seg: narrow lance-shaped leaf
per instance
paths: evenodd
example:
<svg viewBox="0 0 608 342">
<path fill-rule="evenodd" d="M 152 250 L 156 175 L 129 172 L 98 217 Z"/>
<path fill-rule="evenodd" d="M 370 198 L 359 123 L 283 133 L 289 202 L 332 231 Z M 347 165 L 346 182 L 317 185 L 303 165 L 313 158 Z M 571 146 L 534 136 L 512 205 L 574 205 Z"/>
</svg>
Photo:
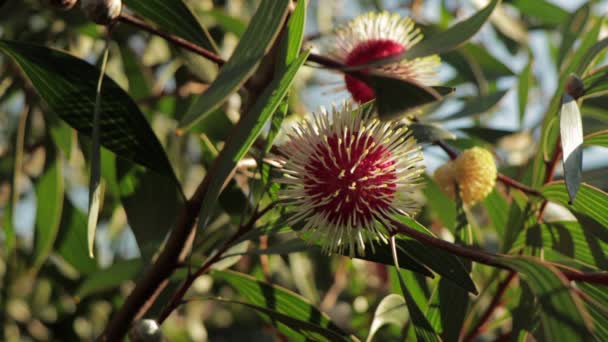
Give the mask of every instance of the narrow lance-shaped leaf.
<svg viewBox="0 0 608 342">
<path fill-rule="evenodd" d="M 532 56 L 530 53 L 528 64 L 524 68 L 518 77 L 518 86 L 517 91 L 518 97 L 519 119 L 520 127 L 522 127 L 524 122 L 527 107 L 528 103 L 528 98 L 530 85 L 532 81 L 532 65 L 533 63 Z"/>
<path fill-rule="evenodd" d="M 0 40 L 0 50 L 8 55 L 19 65 L 38 93 L 55 113 L 82 134 L 90 136 L 93 128 L 93 118 L 91 110 L 95 104 L 98 69 L 84 61 L 60 51 L 20 42 Z M 175 179 L 175 175 L 162 146 L 145 118 L 133 100 L 113 80 L 106 76 L 103 82 L 102 91 L 104 95 L 101 101 L 100 144 L 123 158 L 136 162 L 162 175 Z"/>
<path fill-rule="evenodd" d="M 604 227 L 608 227 L 608 193 L 584 183 L 582 183 L 579 190 L 576 201 L 568 208 L 590 217 Z M 563 182 L 560 181 L 546 185 L 542 190 L 542 192 L 546 199 L 563 205 L 568 205 L 568 194 Z"/>
<path fill-rule="evenodd" d="M 102 200 L 103 186 L 101 179 L 101 156 L 100 133 L 101 100 L 102 96 L 102 88 L 109 52 L 110 41 L 107 37 L 105 44 L 106 46 L 103 53 L 101 68 L 97 84 L 95 104 L 93 110 L 93 122 L 91 150 L 90 156 L 91 162 L 89 188 L 88 218 L 87 225 L 88 249 L 90 258 L 94 258 L 94 252 L 95 234 L 97 226 L 98 217 Z"/>
<path fill-rule="evenodd" d="M 280 31 L 286 15 L 290 1 L 286 0 L 262 0 L 247 30 L 241 39 L 232 56 L 221 69 L 216 79 L 202 95 L 197 98 L 180 123 L 180 128 L 185 129 L 189 128 L 219 107 L 231 93 L 235 92 L 253 73 L 256 67 L 272 44 Z"/>
<path fill-rule="evenodd" d="M 569 94 L 565 94 L 561 108 L 560 115 L 560 125 L 561 141 L 563 153 L 563 160 L 564 174 L 568 191 L 570 202 L 573 202 L 578 191 L 582 178 L 583 130 L 581 116 L 577 102 Z"/>
<path fill-rule="evenodd" d="M 470 17 L 454 25 L 445 31 L 426 38 L 419 43 L 415 45 L 401 56 L 402 59 L 414 59 L 414 58 L 437 54 L 455 49 L 473 37 L 487 21 L 494 10 L 499 4 L 501 0 L 492 0 L 488 5 L 480 10 Z"/>
<path fill-rule="evenodd" d="M 431 87 L 427 87 L 411 81 L 378 73 L 371 73 L 366 76 L 366 80 L 372 87 L 376 95 L 376 101 L 379 117 L 384 120 L 392 120 L 404 116 L 407 112 L 420 106 L 434 102 L 442 99 L 441 94 Z"/>
<path fill-rule="evenodd" d="M 247 152 L 261 132 L 268 120 L 278 107 L 286 94 L 297 72 L 306 60 L 308 53 L 303 53 L 297 60 L 293 62 L 283 75 L 274 79 L 266 88 L 250 111 L 244 114 L 232 132 L 231 139 L 229 139 L 209 172 L 212 176 L 204 194 L 202 206 L 200 210 L 199 221 L 199 227 L 205 227 L 219 195 L 223 184 L 234 168 L 236 164 Z"/>
<path fill-rule="evenodd" d="M 470 117 L 483 114 L 491 110 L 496 107 L 506 94 L 509 91 L 498 91 L 488 95 L 475 97 L 465 102 L 464 106 L 457 112 L 440 119 L 442 121 L 452 120 Z"/>
<path fill-rule="evenodd" d="M 561 34 L 562 38 L 558 54 L 558 61 L 557 65 L 561 66 L 563 61 L 579 36 L 588 22 L 591 7 L 589 3 L 585 3 L 573 13 L 564 24 Z"/>
<path fill-rule="evenodd" d="M 605 131 L 596 132 L 591 134 L 584 137 L 584 144 L 588 146 L 595 146 L 608 147 L 608 130 L 603 130 Z"/>
<path fill-rule="evenodd" d="M 417 338 L 422 341 L 441 341 L 441 340 L 413 298 L 403 279 L 401 272 L 397 271 L 398 278 L 403 295 L 407 304 L 408 311 L 410 315 L 415 331 Z M 391 239 L 391 248 L 393 256 L 393 260 L 398 270 L 399 270 L 399 266 L 397 254 L 397 247 L 394 235 Z"/>
</svg>

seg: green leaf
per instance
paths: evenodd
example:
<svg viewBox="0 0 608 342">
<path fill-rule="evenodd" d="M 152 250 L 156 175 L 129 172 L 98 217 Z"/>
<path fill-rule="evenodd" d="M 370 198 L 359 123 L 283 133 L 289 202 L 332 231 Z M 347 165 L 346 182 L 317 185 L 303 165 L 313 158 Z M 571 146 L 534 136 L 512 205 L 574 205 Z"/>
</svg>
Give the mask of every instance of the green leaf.
<svg viewBox="0 0 608 342">
<path fill-rule="evenodd" d="M 39 94 L 56 114 L 81 133 L 88 136 L 92 134 L 93 122 L 92 108 L 95 102 L 97 77 L 99 70 L 86 62 L 60 51 L 20 42 L 0 40 L 0 50 L 10 56 L 21 68 Z M 143 115 L 133 100 L 112 80 L 107 76 L 103 79 L 101 110 L 100 140 L 102 145 L 123 158 L 136 162 L 172 179 L 175 178 L 172 168 L 160 143 Z"/>
<path fill-rule="evenodd" d="M 593 71 L 583 78 L 584 90 L 584 98 L 590 98 L 608 94 L 608 65 L 600 68 Z M 607 45 L 608 43 L 608 39 L 606 39 Z"/>
<path fill-rule="evenodd" d="M 136 238 L 143 260 L 149 261 L 158 249 L 175 222 L 179 213 L 186 201 L 180 187 L 172 180 L 123 160 L 117 161 L 115 178 L 118 182 L 121 202 L 125 210 L 129 224 Z"/>
<path fill-rule="evenodd" d="M 572 47 L 587 23 L 590 15 L 590 3 L 585 3 L 570 16 L 564 24 L 561 32 L 562 38 L 558 54 L 557 65 L 561 66 L 564 59 Z"/>
<path fill-rule="evenodd" d="M 593 64 L 593 63 L 600 54 L 602 52 L 608 47 L 608 38 L 604 38 L 590 47 L 586 52 L 576 70 L 577 75 L 586 75 L 588 70 Z"/>
<path fill-rule="evenodd" d="M 560 123 L 561 143 L 563 152 L 562 156 L 563 160 L 564 174 L 570 200 L 570 203 L 574 201 L 582 179 L 583 138 L 583 133 L 581 116 L 577 102 L 570 95 L 565 94 L 560 113 Z"/>
<path fill-rule="evenodd" d="M 494 229 L 498 234 L 498 236 L 504 236 L 504 234 L 508 219 L 509 206 L 505 198 L 494 188 L 492 192 L 484 199 L 483 204 L 487 211 L 490 218 L 491 223 Z"/>
<path fill-rule="evenodd" d="M 70 202 L 65 200 L 59 232 L 56 242 L 55 249 L 62 258 L 79 272 L 83 274 L 89 274 L 97 271 L 98 267 L 95 259 L 90 258 L 87 246 L 87 233 L 85 229 L 87 222 L 86 215 L 73 206 Z"/>
<path fill-rule="evenodd" d="M 555 26 L 563 24 L 569 14 L 566 10 L 554 4 L 550 1 L 544 0 L 537 0 L 533 1 L 525 0 L 514 0 L 508 3 L 517 8 L 522 15 L 531 16 L 539 20 L 546 25 Z"/>
<path fill-rule="evenodd" d="M 573 205 L 568 206 L 568 195 L 565 186 L 563 182 L 556 182 L 545 186 L 542 190 L 543 195 L 549 200 L 566 206 L 570 209 L 590 217 L 604 227 L 608 227 L 608 194 L 598 189 L 584 183 L 582 183 L 577 196 L 577 201 L 575 201 Z"/>
<path fill-rule="evenodd" d="M 512 251 L 516 251 L 526 247 L 537 248 L 544 248 L 544 258 L 549 261 L 564 262 L 574 261 L 582 266 L 592 268 L 596 268 L 608 270 L 608 258 L 603 251 L 608 250 L 608 237 L 606 231 L 592 222 L 589 224 L 580 224 L 574 221 L 566 221 L 562 222 L 553 222 L 536 225 L 527 229 L 518 239 L 513 246 Z"/>
<path fill-rule="evenodd" d="M 371 342 L 373 337 L 379 329 L 385 325 L 390 324 L 396 325 L 400 328 L 404 327 L 408 320 L 409 316 L 405 300 L 402 296 L 394 294 L 389 294 L 381 300 L 376 309 L 366 342 Z"/>
<path fill-rule="evenodd" d="M 203 203 L 200 210 L 199 221 L 199 227 L 205 227 L 214 207 L 223 185 L 240 159 L 242 159 L 262 131 L 268 120 L 278 107 L 286 94 L 297 72 L 306 60 L 308 53 L 303 53 L 297 60 L 293 62 L 283 75 L 274 79 L 263 92 L 249 112 L 243 115 L 231 134 L 231 139 L 229 139 L 213 165 L 209 171 L 208 175 L 212 175 L 203 195 Z"/>
<path fill-rule="evenodd" d="M 393 120 L 403 116 L 408 112 L 420 106 L 441 100 L 442 96 L 433 88 L 424 86 L 411 81 L 390 76 L 377 73 L 372 73 L 366 75 L 366 79 L 373 89 L 376 95 L 376 104 L 379 116 L 383 120 Z"/>
<path fill-rule="evenodd" d="M 608 298 L 606 288 L 598 285 L 594 285 L 585 283 L 577 284 L 592 300 L 586 302 L 586 306 L 594 322 L 594 334 L 599 341 L 603 341 L 608 340 L 608 327 L 605 323 L 608 319 L 608 312 L 606 308 L 608 307 Z"/>
<path fill-rule="evenodd" d="M 103 54 L 101 67 L 97 83 L 95 103 L 93 109 L 93 124 L 91 138 L 90 165 L 89 195 L 87 229 L 89 257 L 94 258 L 95 236 L 98 218 L 104 190 L 103 183 L 101 179 L 101 140 L 100 133 L 102 90 L 103 82 L 109 54 L 109 38 L 107 38 L 105 44 L 106 44 Z"/>
<path fill-rule="evenodd" d="M 149 19 L 159 25 L 159 27 L 184 39 L 195 43 L 212 52 L 217 52 L 217 48 L 208 31 L 201 25 L 188 8 L 181 0 L 173 0 L 169 1 L 163 0 L 124 0 L 124 4 L 138 14 Z"/>
<path fill-rule="evenodd" d="M 307 5 L 307 1 L 301 1 L 296 4 L 296 8 L 291 15 L 282 40 L 280 44 L 280 54 L 277 60 L 275 71 L 278 72 L 283 72 L 297 58 L 300 53 L 304 36 L 306 20 Z"/>
<path fill-rule="evenodd" d="M 411 318 L 417 338 L 422 341 L 439 341 L 441 340 L 415 301 L 406 284 L 401 273 L 402 272 L 397 272 L 399 283 Z M 395 235 L 391 239 L 391 247 L 393 258 L 393 262 L 399 271 L 399 261 L 397 253 L 397 245 Z"/>
<path fill-rule="evenodd" d="M 410 123 L 407 127 L 412 133 L 418 143 L 433 143 L 439 140 L 451 140 L 456 139 L 456 135 L 444 128 L 438 124 L 434 123 Z"/>
<path fill-rule="evenodd" d="M 35 240 L 33 254 L 33 264 L 35 268 L 39 267 L 44 262 L 51 251 L 55 241 L 60 226 L 64 199 L 64 188 L 62 160 L 59 156 L 47 156 L 51 161 L 42 176 L 36 184 L 36 195 L 37 203 L 35 227 Z"/>
<path fill-rule="evenodd" d="M 431 209 L 434 215 L 436 215 L 443 225 L 445 227 L 451 229 L 455 226 L 456 218 L 456 206 L 454 201 L 445 194 L 431 177 L 425 175 L 426 183 L 424 190 L 425 195 L 428 201 L 427 202 Z"/>
<path fill-rule="evenodd" d="M 608 147 L 608 130 L 604 130 L 604 131 L 597 132 L 589 135 L 584 138 L 584 144 L 588 146 L 595 146 Z"/>
<path fill-rule="evenodd" d="M 202 95 L 197 98 L 180 123 L 181 128 L 189 128 L 219 107 L 231 93 L 235 92 L 254 72 L 258 64 L 267 52 L 281 30 L 288 8 L 290 1 L 286 0 L 263 0 L 251 21 L 247 30 L 241 39 L 232 56 L 221 69 L 216 79 Z"/>
<path fill-rule="evenodd" d="M 534 294 L 539 301 L 541 309 L 541 317 L 540 321 L 544 332 L 544 338 L 548 341 L 585 341 L 591 339 L 591 333 L 587 319 L 589 315 L 578 297 L 570 291 L 568 281 L 554 267 L 543 264 L 536 259 L 527 257 L 502 257 L 499 262 L 519 272 L 523 280 L 527 283 Z"/>
<path fill-rule="evenodd" d="M 528 98 L 530 86 L 532 82 L 532 67 L 533 61 L 531 55 L 529 61 L 518 77 L 518 86 L 517 90 L 518 98 L 519 118 L 520 128 L 523 125 L 525 117 L 526 110 L 528 102 Z"/>
<path fill-rule="evenodd" d="M 230 32 L 237 36 L 240 39 L 246 31 L 247 27 L 245 23 L 239 19 L 235 17 L 227 15 L 224 9 L 215 9 L 208 11 L 201 13 L 209 16 L 214 19 L 216 24 L 222 28 L 226 32 Z"/>
<path fill-rule="evenodd" d="M 501 1 L 499 0 L 492 0 L 488 5 L 480 10 L 470 17 L 454 25 L 445 31 L 426 38 L 405 52 L 402 56 L 403 59 L 413 59 L 434 54 L 438 54 L 455 49 L 469 40 L 477 33 L 486 22 L 494 10 Z"/>
<path fill-rule="evenodd" d="M 304 340 L 311 333 L 319 334 L 323 339 L 346 341 L 351 340 L 348 334 L 343 331 L 330 320 L 328 316 L 320 311 L 304 298 L 284 288 L 257 280 L 252 277 L 238 272 L 213 270 L 211 274 L 214 278 L 226 281 L 247 300 L 246 304 L 256 308 L 264 308 L 263 313 L 269 316 L 270 322 L 289 338 L 299 341 Z M 284 318 L 292 318 L 293 322 L 286 322 Z M 283 325 L 273 320 L 278 319 Z M 306 325 L 298 324 L 305 321 Z"/>
<path fill-rule="evenodd" d="M 498 105 L 499 101 L 505 96 L 508 91 L 498 91 L 488 95 L 476 97 L 465 102 L 461 110 L 457 112 L 447 116 L 440 119 L 440 121 L 445 121 L 464 118 L 483 114 L 489 111 Z"/>
<path fill-rule="evenodd" d="M 141 271 L 144 265 L 143 259 L 132 259 L 130 260 L 118 261 L 107 268 L 99 270 L 93 273 L 89 274 L 86 278 L 80 285 L 76 291 L 75 296 L 80 300 L 97 293 L 116 289 L 124 282 L 136 279 L 137 276 Z"/>
<path fill-rule="evenodd" d="M 455 84 L 473 82 L 477 85 L 478 89 L 484 89 L 488 87 L 488 82 L 496 81 L 499 77 L 513 76 L 513 71 L 503 63 L 491 54 L 482 46 L 471 43 L 467 43 L 459 49 L 442 54 L 442 61 L 446 62 L 455 68 L 458 72 L 455 78 L 450 81 L 450 84 Z"/>
</svg>

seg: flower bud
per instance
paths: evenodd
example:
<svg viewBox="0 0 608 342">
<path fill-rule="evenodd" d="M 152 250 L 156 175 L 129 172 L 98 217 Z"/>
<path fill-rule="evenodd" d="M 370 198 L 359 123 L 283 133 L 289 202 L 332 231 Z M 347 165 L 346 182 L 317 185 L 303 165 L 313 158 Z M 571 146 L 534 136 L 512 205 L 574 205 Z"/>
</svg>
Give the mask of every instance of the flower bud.
<svg viewBox="0 0 608 342">
<path fill-rule="evenodd" d="M 121 13 L 122 7 L 122 0 L 81 0 L 81 7 L 88 17 L 90 19 L 96 23 L 102 25 L 108 25 L 113 21 L 118 18 Z"/>
<path fill-rule="evenodd" d="M 60 10 L 66 11 L 72 9 L 76 4 L 78 0 L 49 0 L 50 4 L 56 8 Z"/>
<path fill-rule="evenodd" d="M 458 156 L 454 162 L 455 175 L 459 185 L 461 198 L 464 204 L 470 205 L 482 200 L 491 192 L 494 187 L 497 175 L 497 170 L 493 155 L 485 149 L 478 147 L 466 150 Z"/>
<path fill-rule="evenodd" d="M 436 182 L 442 191 L 448 196 L 453 199 L 454 197 L 455 185 L 456 179 L 454 165 L 454 161 L 449 161 L 437 169 L 434 174 L 433 177 Z"/>
</svg>

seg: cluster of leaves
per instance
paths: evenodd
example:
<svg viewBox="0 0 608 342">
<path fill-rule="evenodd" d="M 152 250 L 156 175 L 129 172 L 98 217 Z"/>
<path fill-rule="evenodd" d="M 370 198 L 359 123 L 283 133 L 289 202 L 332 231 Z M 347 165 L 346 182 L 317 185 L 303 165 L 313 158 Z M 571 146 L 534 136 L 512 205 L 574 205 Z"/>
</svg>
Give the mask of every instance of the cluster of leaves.
<svg viewBox="0 0 608 342">
<path fill-rule="evenodd" d="M 168 235 L 177 230 L 184 215 L 198 217 L 197 233 L 187 257 L 171 275 L 168 286 L 146 314 L 156 318 L 183 282 L 194 281 L 180 315 L 173 315 L 162 328 L 170 338 L 201 338 L 200 329 L 227 336 L 278 334 L 293 340 L 352 340 L 406 336 L 411 339 L 452 341 L 482 333 L 524 340 L 529 333 L 541 340 L 583 340 L 592 336 L 608 341 L 608 298 L 602 285 L 566 281 L 561 267 L 582 272 L 607 271 L 608 194 L 586 182 L 595 174 L 606 175 L 606 167 L 588 172 L 582 168 L 583 146 L 608 147 L 605 52 L 606 39 L 599 39 L 604 19 L 594 16 L 590 2 L 571 13 L 547 1 L 493 1 L 455 24 L 453 1 L 442 7 L 439 25 L 424 27 L 426 39 L 399 58 L 412 58 L 438 53 L 456 74 L 444 87 L 429 88 L 378 74 L 368 74 L 366 80 L 376 89 L 378 115 L 393 120 L 416 110 L 416 120 L 410 126 L 422 144 L 445 140 L 456 149 L 482 145 L 506 157 L 499 171 L 541 191 L 542 197 L 500 185 L 476 208 L 467 208 L 443 195 L 431 177 L 426 177 L 425 206 L 419 218 L 400 218 L 404 224 L 427 235 L 454 235 L 456 243 L 501 252 L 496 263 L 519 274 L 520 287 L 501 280 L 505 271 L 475 263 L 403 234 L 390 245 L 353 258 L 322 255 L 316 247 L 305 244 L 284 222 L 281 209 L 269 210 L 259 217 L 260 209 L 275 202 L 277 187 L 270 179 L 275 170 L 262 161 L 272 148 L 285 119 L 298 114 L 300 84 L 315 82 L 302 76 L 309 53 L 302 49 L 307 12 L 315 7 L 301 0 L 291 13 L 289 0 L 263 0 L 256 6 L 244 6 L 238 16 L 219 8 L 208 11 L 194 1 L 188 6 L 180 0 L 124 0 L 127 8 L 161 31 L 217 54 L 238 40 L 228 60 L 221 66 L 124 23 L 112 29 L 107 71 L 98 90 L 99 69 L 87 62 L 103 54 L 105 30 L 88 22 L 77 10 L 60 14 L 38 1 L 14 1 L 3 4 L 2 16 L 0 98 L 5 122 L 0 173 L 9 194 L 0 198 L 3 210 L 1 321 L 6 340 L 25 335 L 40 339 L 54 337 L 66 340 L 98 336 L 111 315 L 121 309 L 132 285 L 149 270 Z M 521 132 L 490 128 L 492 114 L 509 92 L 504 80 L 514 83 Z M 555 68 L 538 69 L 528 43 L 530 33 L 545 32 Z M 526 65 L 517 74 L 490 52 L 496 45 L 527 59 Z M 29 192 L 34 195 L 35 221 L 30 235 L 17 232 Z M 90 173 L 91 183 L 103 184 L 98 203 L 84 208 L 77 194 L 87 187 Z M 546 100 L 533 76 L 540 71 L 556 73 L 558 84 Z M 550 220 L 545 213 L 546 200 L 569 209 L 572 214 Z M 545 109 L 540 122 L 532 127 L 524 125 L 534 102 Z M 490 299 L 506 291 L 501 301 L 506 309 L 484 317 Z M 212 257 L 214 271 L 195 280 L 191 273 Z M 493 47 L 472 37 L 486 24 L 486 33 L 498 38 Z M 554 168 L 563 155 L 565 180 L 553 182 Z M 467 124 L 451 131 L 445 128 L 457 119 Z M 516 151 L 506 141 L 523 141 L 526 146 Z M 269 329 L 260 331 L 256 312 Z M 452 111 L 442 116 L 433 114 L 447 106 Z M 516 153 L 523 154 L 523 160 L 512 161 Z M 536 136 L 537 146 L 525 144 Z"/>
</svg>

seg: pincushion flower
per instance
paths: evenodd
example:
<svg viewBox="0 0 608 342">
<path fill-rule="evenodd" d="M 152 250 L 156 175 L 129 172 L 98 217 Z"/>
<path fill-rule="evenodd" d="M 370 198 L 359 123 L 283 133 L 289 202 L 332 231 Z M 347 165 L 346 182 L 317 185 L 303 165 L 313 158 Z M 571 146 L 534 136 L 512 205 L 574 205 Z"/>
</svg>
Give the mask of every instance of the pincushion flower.
<svg viewBox="0 0 608 342">
<path fill-rule="evenodd" d="M 472 205 L 486 198 L 494 187 L 497 175 L 497 170 L 493 155 L 485 149 L 479 147 L 475 147 L 464 151 L 454 161 L 450 161 L 436 170 L 434 174 L 434 178 L 444 193 L 446 193 L 449 197 L 454 198 L 455 188 L 457 182 L 460 193 L 460 197 L 465 205 Z"/>
<path fill-rule="evenodd" d="M 348 253 L 352 255 L 356 252 L 363 254 L 368 241 L 372 247 L 375 242 L 387 243 L 391 228 L 388 218 L 392 214 L 413 215 L 419 206 L 412 198 L 413 192 L 421 186 L 422 153 L 415 140 L 406 129 L 393 122 L 384 122 L 362 115 L 360 108 L 353 112 L 347 103 L 341 111 L 334 108 L 331 116 L 323 110 L 321 114 L 313 114 L 313 118 L 296 126 L 288 136 L 288 141 L 280 149 L 282 157 L 280 161 L 283 175 L 280 181 L 287 185 L 279 194 L 291 212 L 290 225 L 298 224 L 302 227 L 301 231 L 308 241 L 317 241 L 326 252 Z"/>
<path fill-rule="evenodd" d="M 376 13 L 372 12 L 358 17 L 337 30 L 320 44 L 320 49 L 331 57 L 350 67 L 362 65 L 381 59 L 397 56 L 407 51 L 424 38 L 411 19 L 386 12 Z M 373 70 L 428 86 L 435 82 L 437 69 L 440 64 L 440 58 L 436 55 L 409 60 L 405 59 L 394 63 L 371 68 Z M 345 74 L 346 87 L 356 102 L 362 103 L 367 102 L 375 98 L 374 90 L 364 82 L 352 76 Z"/>
</svg>

